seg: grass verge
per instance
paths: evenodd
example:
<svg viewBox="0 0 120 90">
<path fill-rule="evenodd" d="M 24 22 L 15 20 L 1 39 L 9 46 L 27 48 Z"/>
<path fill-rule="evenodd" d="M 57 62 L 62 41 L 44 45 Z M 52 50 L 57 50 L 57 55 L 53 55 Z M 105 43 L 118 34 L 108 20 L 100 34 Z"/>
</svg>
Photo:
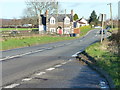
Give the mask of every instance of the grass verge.
<svg viewBox="0 0 120 90">
<path fill-rule="evenodd" d="M 112 33 L 113 31 L 118 30 L 120 30 L 118 28 L 114 28 L 111 30 L 112 29 L 108 30 L 108 31 Z"/>
<path fill-rule="evenodd" d="M 16 48 L 28 46 L 32 46 L 35 45 L 48 43 L 60 41 L 66 40 L 75 39 L 75 37 L 59 37 L 55 36 L 57 37 L 53 36 L 55 37 L 51 36 L 36 36 L 32 37 L 22 37 L 10 38 L 0 42 L 0 45 L 2 45 L 0 49 L 1 50 L 6 50 Z"/>
<path fill-rule="evenodd" d="M 94 29 L 90 27 L 92 26 L 83 26 L 81 27 L 80 28 L 80 36 L 84 36 L 86 33 L 92 29 Z"/>
<path fill-rule="evenodd" d="M 120 64 L 120 57 L 118 57 L 118 55 L 109 51 L 105 43 L 107 42 L 105 40 L 102 44 L 100 43 L 96 43 L 88 47 L 86 50 L 87 53 L 94 58 L 95 58 L 96 62 L 96 65 L 100 67 L 106 71 L 111 76 L 116 87 L 116 88 L 120 88 L 120 78 L 119 80 L 120 75 L 119 70 L 120 72 L 119 68 Z"/>
</svg>

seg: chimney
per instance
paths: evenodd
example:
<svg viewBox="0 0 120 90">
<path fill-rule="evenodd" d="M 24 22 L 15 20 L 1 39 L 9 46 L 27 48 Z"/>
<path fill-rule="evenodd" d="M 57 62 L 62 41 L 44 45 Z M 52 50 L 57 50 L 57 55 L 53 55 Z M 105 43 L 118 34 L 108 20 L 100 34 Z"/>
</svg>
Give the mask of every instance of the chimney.
<svg viewBox="0 0 120 90">
<path fill-rule="evenodd" d="M 71 15 L 73 16 L 73 8 L 71 11 Z"/>
<path fill-rule="evenodd" d="M 48 13 L 48 10 L 46 10 L 45 15 L 48 15 L 49 11 Z"/>
<path fill-rule="evenodd" d="M 65 18 L 66 16 L 66 8 L 65 10 Z"/>
</svg>

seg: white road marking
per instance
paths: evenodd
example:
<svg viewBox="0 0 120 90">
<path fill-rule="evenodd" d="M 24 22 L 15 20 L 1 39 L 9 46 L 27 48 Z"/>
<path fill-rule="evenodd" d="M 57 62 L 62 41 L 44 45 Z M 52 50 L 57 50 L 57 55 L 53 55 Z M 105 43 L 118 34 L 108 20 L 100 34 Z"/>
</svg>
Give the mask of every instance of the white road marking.
<svg viewBox="0 0 120 90">
<path fill-rule="evenodd" d="M 35 74 L 36 75 L 42 75 L 46 73 L 47 72 L 42 72 Z"/>
<path fill-rule="evenodd" d="M 27 53 L 15 55 L 16 56 L 8 56 L 4 58 L 0 59 L 0 61 L 7 60 L 5 59 L 10 59 L 22 56 L 27 55 L 33 53 L 44 51 L 46 49 L 41 49 L 43 50 L 32 51 L 34 52 L 31 51 Z"/>
<path fill-rule="evenodd" d="M 48 48 L 45 49 L 48 50 L 53 49 L 53 47 L 52 47 Z"/>
<path fill-rule="evenodd" d="M 4 58 L 9 58 L 11 56 L 7 56 Z"/>
<path fill-rule="evenodd" d="M 57 65 L 54 67 L 61 67 L 63 65 Z"/>
<path fill-rule="evenodd" d="M 79 53 L 83 52 L 85 50 L 83 49 L 78 52 L 72 55 L 73 58 L 77 57 Z"/>
<path fill-rule="evenodd" d="M 66 64 L 68 62 L 64 62 L 61 64 Z"/>
<path fill-rule="evenodd" d="M 45 70 L 50 71 L 51 71 L 55 69 L 56 68 L 49 68 Z"/>
<path fill-rule="evenodd" d="M 5 59 L 0 59 L 0 61 L 3 61 Z"/>
<path fill-rule="evenodd" d="M 14 83 L 16 84 L 12 84 L 8 86 L 4 87 L 5 88 L 13 88 L 20 85 L 21 84 Z"/>
<path fill-rule="evenodd" d="M 46 49 L 42 49 L 40 50 L 36 50 L 39 52 L 44 51 Z M 35 51 L 34 50 L 34 52 L 35 52 Z"/>
<path fill-rule="evenodd" d="M 22 79 L 22 81 L 29 81 L 33 78 L 24 78 L 26 79 Z"/>
<path fill-rule="evenodd" d="M 77 57 L 80 52 L 76 52 L 78 53 L 73 54 L 72 57 Z"/>
</svg>

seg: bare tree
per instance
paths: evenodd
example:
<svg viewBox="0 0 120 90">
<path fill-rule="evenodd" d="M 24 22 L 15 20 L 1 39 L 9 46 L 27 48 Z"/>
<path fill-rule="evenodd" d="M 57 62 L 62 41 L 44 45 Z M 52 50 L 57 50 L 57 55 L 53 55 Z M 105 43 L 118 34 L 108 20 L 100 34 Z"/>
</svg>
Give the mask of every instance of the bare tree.
<svg viewBox="0 0 120 90">
<path fill-rule="evenodd" d="M 26 17 L 27 20 L 28 18 L 27 22 L 28 20 L 27 24 L 30 20 L 32 24 L 37 25 L 38 25 L 38 15 L 42 14 L 40 13 L 47 11 L 45 10 L 49 10 L 49 14 L 54 14 L 58 12 L 58 2 L 55 0 L 53 1 L 55 2 L 50 2 L 46 1 L 42 2 L 44 1 L 42 0 L 43 1 L 39 0 L 39 2 L 36 0 L 26 0 L 26 2 L 25 2 L 27 7 L 24 11 L 24 19 Z"/>
</svg>

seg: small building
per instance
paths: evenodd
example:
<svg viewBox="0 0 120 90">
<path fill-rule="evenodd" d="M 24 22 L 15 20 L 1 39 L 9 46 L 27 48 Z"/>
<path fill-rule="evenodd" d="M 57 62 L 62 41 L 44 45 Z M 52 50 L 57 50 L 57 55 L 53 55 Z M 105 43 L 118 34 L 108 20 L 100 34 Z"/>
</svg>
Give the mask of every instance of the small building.
<svg viewBox="0 0 120 90">
<path fill-rule="evenodd" d="M 75 22 L 77 22 L 76 26 L 77 25 L 76 27 L 87 26 L 89 25 L 87 20 L 83 18 L 82 18 L 80 19 L 79 19 Z"/>
</svg>

